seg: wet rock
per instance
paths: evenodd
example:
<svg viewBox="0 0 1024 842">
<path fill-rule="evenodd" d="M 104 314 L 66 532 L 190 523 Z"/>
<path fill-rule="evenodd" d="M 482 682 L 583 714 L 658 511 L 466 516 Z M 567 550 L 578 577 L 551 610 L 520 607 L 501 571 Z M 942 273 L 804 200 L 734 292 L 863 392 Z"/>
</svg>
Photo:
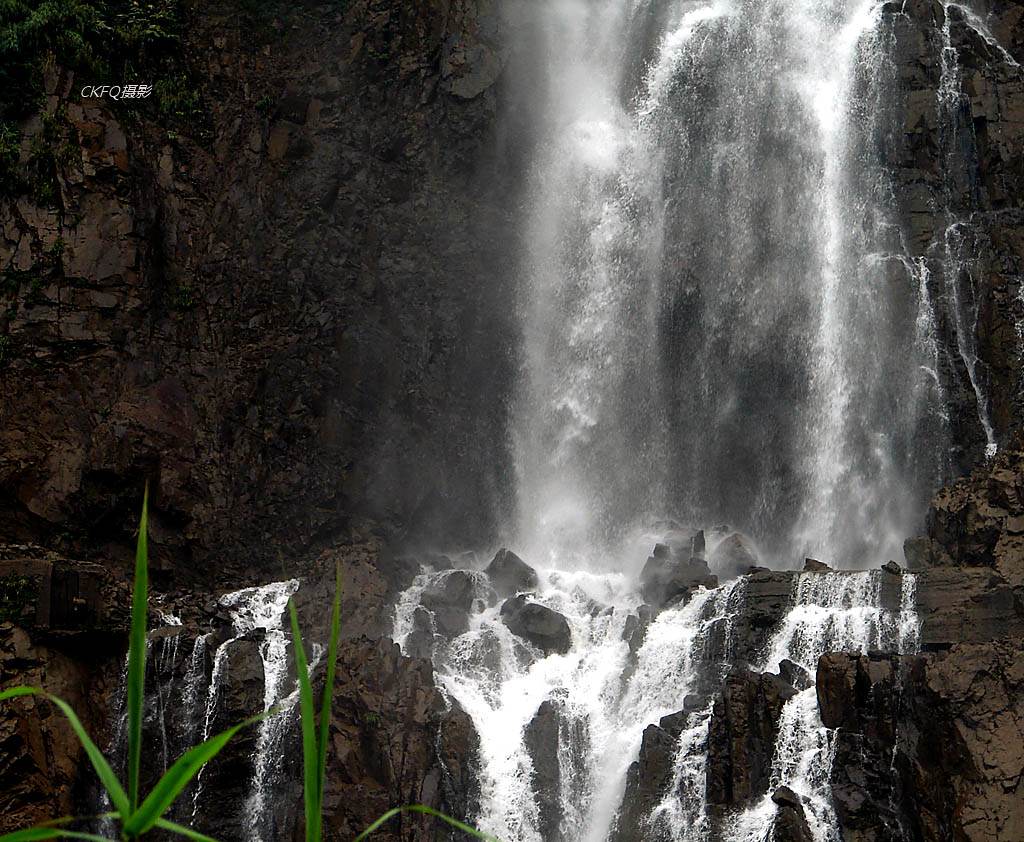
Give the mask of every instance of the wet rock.
<svg viewBox="0 0 1024 842">
<path fill-rule="evenodd" d="M 787 787 L 780 787 L 772 794 L 772 800 L 778 807 L 772 826 L 772 842 L 813 842 L 814 837 L 809 827 L 799 796 Z"/>
<path fill-rule="evenodd" d="M 406 639 L 404 646 L 406 652 L 410 657 L 429 658 L 433 649 L 434 635 L 434 625 L 431 613 L 424 608 L 418 606 L 413 613 L 413 629 Z"/>
<path fill-rule="evenodd" d="M 769 782 L 780 713 L 785 702 L 796 694 L 796 690 L 776 675 L 755 673 L 743 668 L 733 668 L 727 676 L 715 701 L 708 736 L 707 797 L 709 804 L 721 807 L 742 805 L 766 792 Z"/>
<path fill-rule="evenodd" d="M 830 572 L 832 569 L 829 565 L 815 559 L 810 558 L 806 558 L 803 569 L 804 572 Z"/>
<path fill-rule="evenodd" d="M 894 561 L 890 560 L 885 564 L 881 566 L 882 570 L 893 575 L 902 575 L 902 568 Z"/>
<path fill-rule="evenodd" d="M 928 649 L 947 648 L 957 643 L 981 642 L 1024 635 L 1024 613 L 1017 594 L 1007 581 L 987 568 L 943 567 L 929 569 L 917 574 L 916 591 L 917 610 L 921 624 L 920 641 L 922 647 Z"/>
<path fill-rule="evenodd" d="M 677 738 L 657 725 L 650 725 L 644 730 L 638 759 L 632 763 L 628 771 L 623 801 L 611 838 L 612 842 L 640 842 L 647 838 L 647 818 L 664 797 L 673 781 L 673 767 L 677 746 Z"/>
<path fill-rule="evenodd" d="M 713 588 L 717 586 L 717 578 L 711 574 L 706 562 L 700 558 L 692 558 L 687 561 L 677 561 L 667 557 L 659 557 L 651 555 L 645 564 L 640 576 L 641 594 L 645 602 L 656 608 L 663 608 L 674 602 L 681 601 L 686 602 L 699 587 Z"/>
<path fill-rule="evenodd" d="M 627 642 L 630 654 L 634 657 L 642 645 L 645 638 L 647 629 L 652 619 L 652 613 L 650 607 L 641 605 L 636 614 L 629 614 L 623 624 L 622 639 Z"/>
<path fill-rule="evenodd" d="M 472 573 L 460 570 L 454 570 L 446 573 L 429 584 L 421 594 L 421 604 L 432 612 L 437 633 L 449 638 L 457 636 L 469 629 L 469 618 L 477 591 L 477 583 Z"/>
<path fill-rule="evenodd" d="M 760 561 L 749 539 L 739 533 L 734 533 L 717 545 L 710 555 L 709 564 L 718 576 L 724 578 L 731 578 L 748 573 L 751 569 L 757 567 Z"/>
<path fill-rule="evenodd" d="M 801 802 L 799 797 L 789 787 L 783 786 L 775 790 L 771 797 L 773 802 L 777 805 L 782 806 L 787 806 L 796 809 L 801 808 Z"/>
<path fill-rule="evenodd" d="M 561 714 L 560 705 L 549 699 L 542 703 L 524 731 L 524 742 L 532 762 L 532 788 L 538 803 L 541 837 L 546 842 L 557 839 L 563 815 L 561 800 L 561 775 L 559 759 L 559 735 Z"/>
<path fill-rule="evenodd" d="M 348 641 L 340 650 L 330 730 L 330 752 L 325 789 L 325 839 L 334 842 L 351 839 L 394 804 L 398 792 L 406 802 L 427 804 L 466 821 L 476 808 L 479 796 L 476 771 L 480 741 L 469 717 L 456 703 L 449 707 L 434 681 L 433 669 L 428 661 L 403 657 L 395 644 L 385 640 L 373 641 L 363 638 Z M 419 842 L 436 839 L 434 825 L 410 823 L 405 830 Z M 296 803 L 301 803 L 301 751 L 290 759 L 298 764 L 286 779 L 300 783 Z"/>
<path fill-rule="evenodd" d="M 823 725 L 836 729 L 832 792 L 844 839 L 914 838 L 930 842 L 952 839 L 981 841 L 1000 839 L 1008 828 L 1024 826 L 1024 807 L 1014 790 L 1024 764 L 1024 742 L 1020 738 L 1019 723 L 1024 720 L 1024 661 L 1020 640 L 954 646 L 947 652 L 919 656 L 828 654 L 818 664 L 818 693 Z"/>
<path fill-rule="evenodd" d="M 798 574 L 793 571 L 774 571 L 763 569 L 747 575 L 741 601 L 733 617 L 731 633 L 736 651 L 750 653 L 761 651 L 767 644 L 772 632 L 783 618 L 791 605 L 794 579 Z"/>
<path fill-rule="evenodd" d="M 779 665 L 779 674 L 783 681 L 790 685 L 799 691 L 811 686 L 814 682 L 812 677 L 805 668 L 789 659 L 783 659 Z"/>
<path fill-rule="evenodd" d="M 504 598 L 512 596 L 522 592 L 534 590 L 538 585 L 538 579 L 536 571 L 515 554 L 507 549 L 500 549 L 484 571 L 489 576 L 491 583 L 499 597 Z"/>
<path fill-rule="evenodd" d="M 704 531 L 700 529 L 673 529 L 664 534 L 662 546 L 668 547 L 670 557 L 684 561 L 693 558 L 703 558 L 705 554 L 706 544 Z"/>
<path fill-rule="evenodd" d="M 528 602 L 524 595 L 505 600 L 499 612 L 502 620 L 512 633 L 530 642 L 542 650 L 546 655 L 554 653 L 563 654 L 567 653 L 571 647 L 571 633 L 567 620 L 563 615 L 537 603 Z"/>
<path fill-rule="evenodd" d="M 227 648 L 214 719 L 211 725 L 210 735 L 216 734 L 264 711 L 264 667 L 260 651 L 262 631 L 222 644 Z M 248 728 L 240 731 L 232 741 L 231 750 L 220 753 L 210 761 L 204 772 L 204 786 L 218 793 L 218 800 L 223 796 L 230 804 L 245 804 L 254 771 L 254 758 L 258 735 L 257 728 Z M 230 822 L 233 818 L 226 811 L 219 817 L 221 821 L 213 821 L 207 826 L 221 834 L 223 829 L 221 822 Z"/>
</svg>

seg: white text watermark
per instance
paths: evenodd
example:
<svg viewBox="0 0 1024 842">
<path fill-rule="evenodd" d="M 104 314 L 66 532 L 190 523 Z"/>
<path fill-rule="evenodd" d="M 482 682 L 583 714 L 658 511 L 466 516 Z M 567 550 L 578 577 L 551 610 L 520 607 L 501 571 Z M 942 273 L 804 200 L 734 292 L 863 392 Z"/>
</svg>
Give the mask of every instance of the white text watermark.
<svg viewBox="0 0 1024 842">
<path fill-rule="evenodd" d="M 154 86 L 146 84 L 126 84 L 122 85 L 84 86 L 80 91 L 82 98 L 106 98 L 117 101 L 124 99 L 146 99 L 152 92 Z"/>
</svg>

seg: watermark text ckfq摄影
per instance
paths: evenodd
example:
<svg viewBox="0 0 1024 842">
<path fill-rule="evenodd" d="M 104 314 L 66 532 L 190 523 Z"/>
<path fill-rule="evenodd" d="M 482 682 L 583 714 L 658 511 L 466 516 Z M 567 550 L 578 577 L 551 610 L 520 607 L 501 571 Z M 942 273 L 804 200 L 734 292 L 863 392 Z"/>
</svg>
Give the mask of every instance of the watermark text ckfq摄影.
<svg viewBox="0 0 1024 842">
<path fill-rule="evenodd" d="M 128 99 L 144 99 L 149 97 L 153 90 L 153 86 L 148 84 L 126 84 L 124 85 L 88 85 L 83 87 L 80 92 L 82 98 L 105 98 L 117 101 Z"/>
</svg>

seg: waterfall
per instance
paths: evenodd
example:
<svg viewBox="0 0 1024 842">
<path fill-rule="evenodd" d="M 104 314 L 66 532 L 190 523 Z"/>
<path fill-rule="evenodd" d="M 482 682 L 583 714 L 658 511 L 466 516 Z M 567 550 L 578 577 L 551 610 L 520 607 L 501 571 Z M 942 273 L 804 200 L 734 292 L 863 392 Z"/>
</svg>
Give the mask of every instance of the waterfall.
<svg viewBox="0 0 1024 842">
<path fill-rule="evenodd" d="M 568 651 L 546 652 L 513 633 L 485 575 L 471 570 L 473 592 L 456 617 L 436 599 L 455 573 L 424 570 L 395 606 L 395 636 L 407 654 L 431 657 L 442 689 L 469 713 L 481 737 L 479 827 L 514 842 L 599 842 L 623 839 L 758 842 L 770 837 L 780 787 L 798 799 L 815 842 L 838 842 L 840 830 L 829 791 L 834 738 L 822 725 L 813 681 L 819 656 L 830 651 L 913 653 L 918 639 L 914 577 L 867 570 L 901 554 L 903 539 L 917 530 L 928 497 L 948 470 L 948 427 L 941 332 L 951 300 L 901 224 L 892 164 L 900 130 L 892 12 L 873 0 L 561 0 L 538 4 L 520 1 L 504 9 L 521 63 L 508 68 L 508 86 L 530 101 L 530 162 L 522 202 L 522 254 L 517 281 L 521 363 L 511 404 L 510 430 L 518 507 L 505 536 L 539 574 L 520 598 L 562 614 L 572 635 Z M 738 807 L 708 809 L 710 743 L 719 689 L 738 664 L 763 674 L 794 670 L 803 675 L 780 708 L 767 792 Z M 668 605 L 642 606 L 637 580 L 643 542 L 701 534 L 654 551 L 680 570 L 705 571 L 704 535 L 684 525 L 707 526 L 709 559 L 732 531 L 743 532 L 744 555 L 719 586 L 708 575 Z M 743 612 L 763 610 L 763 596 L 741 572 L 757 557 L 783 571 L 810 554 L 842 569 L 792 574 L 790 604 L 761 632 Z M 639 814 L 628 790 L 646 751 L 672 759 Z M 962 362 L 973 373 L 976 306 L 956 299 Z M 944 89 L 955 84 L 943 53 Z"/>
<path fill-rule="evenodd" d="M 594 568 L 596 558 L 621 558 L 624 542 L 658 517 L 686 523 L 727 523 L 748 533 L 778 562 L 821 553 L 848 568 L 897 557 L 943 467 L 931 302 L 916 283 L 904 284 L 892 184 L 874 140 L 889 130 L 892 69 L 878 3 L 728 0 L 583 3 L 561 0 L 517 12 L 537 16 L 537 36 L 524 48 L 542 68 L 534 161 L 527 192 L 521 287 L 522 368 L 512 410 L 519 499 L 515 544 L 537 562 Z"/>
<path fill-rule="evenodd" d="M 264 633 L 258 648 L 263 667 L 263 712 L 268 711 L 283 698 L 288 669 L 287 640 L 284 624 L 288 601 L 299 588 L 298 580 L 294 579 L 246 589 L 221 596 L 217 603 L 228 610 L 232 637 L 223 642 L 215 652 L 204 713 L 201 742 L 213 736 L 212 725 L 215 717 L 226 670 L 230 668 L 231 645 L 253 631 L 260 630 Z M 280 741 L 288 726 L 288 721 L 295 700 L 293 695 L 283 701 L 282 712 L 259 722 L 253 778 L 249 797 L 244 810 L 244 823 L 247 837 L 254 840 L 263 838 L 264 824 L 270 821 L 266 807 L 272 771 L 280 760 Z M 193 818 L 198 814 L 203 794 L 203 769 L 197 777 L 192 804 Z"/>
<path fill-rule="evenodd" d="M 775 672 L 786 659 L 813 678 L 819 657 L 826 652 L 884 650 L 907 654 L 917 651 L 916 579 L 911 573 L 898 577 L 882 572 L 807 572 L 793 576 L 791 602 L 759 653 L 735 648 L 732 625 L 749 610 L 746 577 L 740 577 L 716 588 L 698 588 L 690 599 L 665 609 L 646 626 L 633 585 L 624 575 L 542 570 L 530 598 L 567 618 L 573 644 L 566 653 L 543 654 L 501 623 L 500 607 L 479 573 L 466 631 L 446 634 L 437 624 L 429 649 L 441 688 L 471 715 L 481 739 L 480 769 L 481 809 L 475 820 L 482 829 L 508 841 L 547 842 L 557 839 L 602 842 L 611 836 L 628 803 L 623 800 L 628 770 L 638 755 L 646 726 L 675 720 L 679 723 L 671 780 L 661 801 L 641 821 L 654 838 L 686 842 L 708 840 L 713 824 L 706 807 L 707 747 L 714 691 L 736 659 L 751 661 L 758 672 Z M 716 831 L 727 842 L 761 842 L 777 809 L 771 797 L 778 787 L 788 787 L 800 799 L 815 842 L 838 842 L 837 822 L 830 800 L 832 734 L 820 724 L 814 684 L 794 694 L 782 707 L 769 790 L 752 805 L 727 816 Z M 426 572 L 400 597 L 396 609 L 395 638 L 408 654 L 417 623 L 412 616 L 425 611 L 423 593 L 451 576 L 451 572 Z M 545 715 L 556 722 L 547 732 L 548 754 L 531 736 Z"/>
<path fill-rule="evenodd" d="M 298 690 L 294 679 L 289 681 L 289 636 L 285 623 L 288 599 L 298 590 L 299 580 L 290 580 L 223 594 L 216 604 L 227 612 L 229 622 L 227 630 L 196 635 L 190 649 L 182 644 L 185 628 L 180 617 L 157 608 L 153 611 L 161 627 L 152 630 L 147 640 L 148 657 L 144 739 L 149 757 L 149 734 L 158 734 L 159 767 L 151 771 L 162 774 L 185 750 L 213 736 L 219 706 L 232 666 L 232 655 L 239 642 L 254 634 L 260 637 L 258 648 L 263 674 L 262 708 L 245 712 L 249 716 L 277 706 L 280 712 L 258 723 L 252 778 L 241 818 L 246 840 L 276 839 L 269 796 L 282 756 L 282 739 L 293 722 Z M 207 771 L 205 767 L 172 809 L 174 817 L 190 823 L 209 807 L 205 783 Z M 115 767 L 126 762 L 127 726 L 125 669 L 114 704 L 116 726 L 109 753 L 115 760 Z M 94 829 L 110 838 L 117 836 L 113 822 L 105 820 Z M 323 647 L 312 646 L 311 668 L 315 667 Z M 97 812 L 109 810 L 108 802 L 100 795 Z"/>
</svg>

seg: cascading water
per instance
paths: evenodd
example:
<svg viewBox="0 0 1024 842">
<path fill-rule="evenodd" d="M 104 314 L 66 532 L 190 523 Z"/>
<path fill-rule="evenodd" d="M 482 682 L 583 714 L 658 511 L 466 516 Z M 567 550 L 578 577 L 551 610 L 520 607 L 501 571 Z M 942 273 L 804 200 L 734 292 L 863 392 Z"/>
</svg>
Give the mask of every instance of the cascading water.
<svg viewBox="0 0 1024 842">
<path fill-rule="evenodd" d="M 288 671 L 287 644 L 284 622 L 288 601 L 298 589 L 300 583 L 295 579 L 263 586 L 245 589 L 222 596 L 217 603 L 230 611 L 232 636 L 218 647 L 214 656 L 205 709 L 201 739 L 205 740 L 212 736 L 211 726 L 215 717 L 225 670 L 229 668 L 232 644 L 256 630 L 263 630 L 263 638 L 258 647 L 263 666 L 263 712 L 283 700 L 282 713 L 260 721 L 251 793 L 245 808 L 244 821 L 248 839 L 264 839 L 264 823 L 271 819 L 266 808 L 268 789 L 274 765 L 279 759 L 280 739 L 287 729 L 294 704 L 294 693 L 286 698 L 284 693 Z M 193 797 L 193 816 L 198 809 L 203 792 L 203 775 L 200 771 Z"/>
<path fill-rule="evenodd" d="M 281 712 L 259 723 L 253 764 L 253 775 L 242 819 L 247 840 L 275 839 L 268 797 L 281 756 L 281 741 L 292 722 L 298 690 L 288 679 L 288 635 L 285 630 L 286 605 L 300 584 L 295 579 L 225 594 L 216 602 L 230 617 L 228 630 L 197 635 L 186 658 L 181 636 L 185 632 L 180 618 L 157 609 L 155 614 L 162 627 L 152 630 L 148 640 L 146 731 L 158 735 L 162 773 L 187 749 L 213 736 L 219 705 L 232 668 L 232 656 L 238 643 L 257 635 L 263 682 L 262 710 L 245 711 L 250 715 L 278 706 Z M 184 797 L 174 807 L 182 821 L 194 820 L 205 802 L 205 767 Z M 123 678 L 115 705 L 118 724 L 112 747 L 112 755 L 124 762 L 126 741 L 125 684 Z M 113 839 L 117 829 L 108 821 L 97 829 Z M 315 644 L 311 653 L 311 668 L 315 666 L 321 650 Z M 109 809 L 103 803 L 98 813 Z"/>
<path fill-rule="evenodd" d="M 1003 62 L 1020 74 L 1020 65 L 994 38 L 981 18 L 966 6 L 944 1 L 941 34 L 940 78 L 938 91 L 944 194 L 944 223 L 930 249 L 936 254 L 946 314 L 955 340 L 955 351 L 974 397 L 977 419 L 985 438 L 985 455 L 990 458 L 996 454 L 998 445 L 989 396 L 978 352 L 977 339 L 983 270 L 979 264 L 979 238 L 972 216 L 978 205 L 975 171 L 977 164 L 977 140 L 973 123 L 970 99 L 964 88 L 959 55 L 953 36 L 953 24 L 961 23 L 979 36 L 1002 57 Z"/>
<path fill-rule="evenodd" d="M 830 651 L 866 653 L 870 650 L 886 650 L 908 655 L 918 650 L 915 577 L 909 573 L 902 576 L 897 611 L 884 607 L 882 573 L 873 571 L 853 574 L 829 573 L 804 573 L 795 581 L 794 604 L 770 643 L 761 671 L 776 669 L 787 659 L 813 675 L 820 657 Z M 787 702 L 781 714 L 768 794 L 756 805 L 733 817 L 723 836 L 724 842 L 750 842 L 761 838 L 775 811 L 770 793 L 785 785 L 800 798 L 815 842 L 841 842 L 829 793 L 832 740 L 819 718 L 816 694 L 814 686 L 802 690 Z"/>
<path fill-rule="evenodd" d="M 777 671 L 786 659 L 812 678 L 820 656 L 829 651 L 916 651 L 918 629 L 914 575 L 893 576 L 880 571 L 802 573 L 793 578 L 792 604 L 760 652 L 734 650 L 732 624 L 748 610 L 744 576 L 713 589 L 700 588 L 689 600 L 666 609 L 644 628 L 635 591 L 624 575 L 542 570 L 532 599 L 566 616 L 573 641 L 567 652 L 544 655 L 506 628 L 485 576 L 475 573 L 474 608 L 466 632 L 445 634 L 435 619 L 429 651 L 441 685 L 472 717 L 481 739 L 481 806 L 476 823 L 500 838 L 533 842 L 561 839 L 594 842 L 615 838 L 628 803 L 623 798 L 629 766 L 637 757 L 645 727 L 668 718 L 680 720 L 672 778 L 662 800 L 648 815 L 634 816 L 655 840 L 753 842 L 764 839 L 776 808 L 770 795 L 784 785 L 800 798 L 815 842 L 836 842 L 837 823 L 830 804 L 831 738 L 820 722 L 814 685 L 799 691 L 783 706 L 768 792 L 752 806 L 717 820 L 708 815 L 705 796 L 712 694 L 736 659 L 753 663 L 759 672 Z M 402 596 L 397 607 L 394 638 L 409 652 L 426 590 L 444 582 L 450 572 L 424 573 Z M 533 735 L 547 717 L 549 726 L 546 749 Z"/>
<path fill-rule="evenodd" d="M 916 651 L 915 579 L 909 574 L 858 572 L 900 555 L 902 540 L 917 528 L 928 496 L 946 472 L 948 427 L 939 332 L 950 299 L 932 280 L 935 263 L 917 254 L 898 221 L 896 185 L 886 166 L 899 133 L 891 10 L 868 0 L 553 0 L 541 3 L 508 2 L 506 12 L 524 61 L 508 70 L 510 89 L 528 85 L 533 108 L 532 168 L 527 182 L 519 306 L 522 365 L 510 413 L 517 482 L 517 515 L 506 536 L 541 573 L 524 598 L 564 615 L 572 636 L 568 651 L 544 652 L 514 634 L 485 577 L 475 570 L 466 629 L 428 598 L 452 573 L 424 572 L 396 606 L 395 636 L 408 653 L 431 656 L 441 685 L 470 714 L 481 736 L 479 826 L 515 842 L 598 842 L 638 838 L 682 842 L 760 842 L 770 837 L 777 789 L 796 797 L 815 842 L 839 842 L 829 786 L 833 740 L 820 721 L 813 681 L 818 659 L 825 651 Z M 807 554 L 827 559 L 848 570 L 795 574 L 790 606 L 756 647 L 746 620 L 748 579 L 701 580 L 652 619 L 637 595 L 638 544 L 684 523 L 731 525 L 715 541 L 740 528 L 776 567 L 790 568 Z M 783 664 L 805 676 L 781 710 L 767 793 L 743 809 L 708 810 L 708 755 L 715 693 L 736 663 L 773 673 Z M 673 739 L 674 761 L 657 803 L 639 815 L 629 802 L 628 771 L 651 724 Z M 673 559 L 679 569 L 702 570 L 703 537 Z M 960 354 L 975 385 L 973 347 L 966 338 Z M 734 651 L 733 633 L 742 624 L 742 651 Z M 944 89 L 954 83 L 943 55 Z M 957 322 L 957 337 L 975 329 Z"/>
<path fill-rule="evenodd" d="M 523 367 L 512 416 L 520 501 L 515 543 L 534 559 L 563 565 L 570 554 L 592 568 L 595 555 L 618 557 L 622 539 L 660 515 L 698 523 L 728 523 L 749 533 L 773 557 L 786 560 L 822 553 L 848 568 L 896 557 L 941 469 L 933 336 L 924 335 L 931 301 L 893 281 L 890 263 L 901 260 L 890 181 L 874 147 L 892 113 L 885 100 L 892 70 L 879 29 L 880 5 L 869 2 L 676 2 L 560 1 L 519 11 L 540 18 L 531 54 L 546 71 L 534 169 L 528 192 L 521 310 Z"/>
</svg>

